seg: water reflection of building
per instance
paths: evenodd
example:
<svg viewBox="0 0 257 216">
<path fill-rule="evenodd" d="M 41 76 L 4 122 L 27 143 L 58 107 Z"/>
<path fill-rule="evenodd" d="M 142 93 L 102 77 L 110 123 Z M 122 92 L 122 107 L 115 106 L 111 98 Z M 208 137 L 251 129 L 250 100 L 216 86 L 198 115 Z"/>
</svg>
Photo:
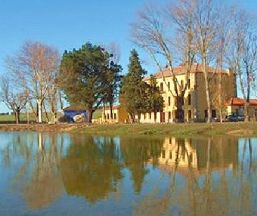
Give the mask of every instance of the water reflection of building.
<svg viewBox="0 0 257 216">
<path fill-rule="evenodd" d="M 174 166 L 177 165 L 180 167 L 187 167 L 190 163 L 190 167 L 197 168 L 197 155 L 196 151 L 197 150 L 192 147 L 192 141 L 189 139 L 185 139 L 166 138 L 164 142 L 162 151 L 161 152 L 161 156 L 159 159 L 159 163 L 162 165 Z"/>
<path fill-rule="evenodd" d="M 199 174 L 203 173 L 210 169 L 213 171 L 218 170 L 226 169 L 230 169 L 234 170 L 237 166 L 238 162 L 238 149 L 237 140 L 232 138 L 224 138 L 202 139 L 178 139 L 169 137 L 164 139 L 163 147 L 159 159 L 159 163 L 160 169 L 167 171 L 174 171 L 174 169 L 184 174 L 190 169 Z"/>
</svg>

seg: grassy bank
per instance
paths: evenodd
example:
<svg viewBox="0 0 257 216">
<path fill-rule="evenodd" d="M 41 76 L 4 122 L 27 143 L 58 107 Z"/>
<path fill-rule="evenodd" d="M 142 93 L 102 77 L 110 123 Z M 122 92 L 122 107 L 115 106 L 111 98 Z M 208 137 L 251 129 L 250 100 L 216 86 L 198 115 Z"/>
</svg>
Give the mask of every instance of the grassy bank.
<svg viewBox="0 0 257 216">
<path fill-rule="evenodd" d="M 182 124 L 132 124 L 134 125 L 128 124 L 124 124 L 102 125 L 93 125 L 86 128 L 74 129 L 73 132 L 92 134 L 111 135 L 109 136 L 118 135 L 132 135 L 130 136 L 137 135 L 161 135 L 184 136 L 208 136 L 223 135 L 246 136 L 257 136 L 257 122 L 251 122 L 247 123 L 241 122 L 234 122 L 232 123 L 216 123 L 208 124 L 204 123 Z"/>
<path fill-rule="evenodd" d="M 113 136 L 119 135 L 124 136 L 159 136 L 168 135 L 177 137 L 180 136 L 186 137 L 201 136 L 217 136 L 221 135 L 244 136 L 257 136 L 257 122 L 251 122 L 247 123 L 242 122 L 238 123 L 216 123 L 208 124 L 204 123 L 182 124 L 120 124 L 98 125 L 76 124 L 57 124 L 53 125 L 43 124 L 22 124 L 18 125 L 12 124 L 0 124 L 0 131 L 28 131 L 51 132 L 65 132 L 100 135 Z"/>
</svg>

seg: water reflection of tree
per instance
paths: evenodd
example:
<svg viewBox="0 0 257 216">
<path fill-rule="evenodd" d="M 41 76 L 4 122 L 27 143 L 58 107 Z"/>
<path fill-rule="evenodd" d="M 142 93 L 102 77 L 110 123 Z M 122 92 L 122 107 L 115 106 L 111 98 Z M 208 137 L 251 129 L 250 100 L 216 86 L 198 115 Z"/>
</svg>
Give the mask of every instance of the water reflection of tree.
<svg viewBox="0 0 257 216">
<path fill-rule="evenodd" d="M 38 150 L 35 156 L 32 170 L 31 177 L 23 189 L 24 195 L 25 198 L 29 207 L 36 210 L 47 206 L 59 198 L 64 191 L 62 180 L 62 177 L 59 171 L 59 166 L 61 157 L 62 149 L 62 144 L 57 146 L 57 136 L 53 134 L 49 135 L 43 135 L 41 133 L 37 134 L 38 138 Z"/>
<path fill-rule="evenodd" d="M 131 173 L 131 177 L 133 181 L 134 191 L 138 193 L 140 193 L 144 179 L 145 176 L 148 172 L 146 165 L 151 160 L 154 166 L 158 164 L 158 158 L 160 157 L 163 141 L 164 140 L 157 139 L 151 138 L 153 139 L 139 138 L 127 138 L 123 137 L 122 139 L 121 137 L 121 151 L 123 158 L 125 166 L 129 169 Z"/>
<path fill-rule="evenodd" d="M 19 165 L 16 174 L 13 179 L 12 182 L 13 189 L 21 191 L 25 199 L 28 206 L 32 209 L 36 210 L 47 206 L 59 197 L 63 193 L 63 189 L 61 177 L 58 171 L 59 162 L 61 157 L 62 149 L 62 145 L 57 145 L 57 137 L 55 134 L 47 135 L 32 133 L 16 133 L 11 135 L 11 141 L 3 151 L 5 156 L 3 157 L 7 164 L 11 165 L 14 161 L 19 160 Z"/>
<path fill-rule="evenodd" d="M 68 150 L 67 155 L 61 162 L 61 170 L 66 190 L 66 192 L 72 195 L 83 196 L 88 201 L 93 203 L 101 199 L 105 198 L 108 194 L 117 190 L 117 186 L 118 182 L 122 179 L 122 171 L 121 173 L 122 165 L 120 159 L 119 150 L 117 146 L 112 138 L 102 140 L 100 139 L 96 140 L 91 136 L 84 137 L 78 136 L 72 136 L 72 144 Z"/>
</svg>

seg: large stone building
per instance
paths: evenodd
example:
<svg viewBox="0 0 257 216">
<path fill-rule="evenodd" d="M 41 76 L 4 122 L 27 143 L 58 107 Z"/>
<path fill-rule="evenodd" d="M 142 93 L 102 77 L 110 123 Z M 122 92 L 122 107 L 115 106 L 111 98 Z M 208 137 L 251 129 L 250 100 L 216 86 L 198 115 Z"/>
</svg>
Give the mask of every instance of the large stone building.
<svg viewBox="0 0 257 216">
<path fill-rule="evenodd" d="M 155 113 L 147 113 L 141 114 L 140 121 L 142 123 L 169 123 L 176 122 L 177 111 L 176 100 L 174 89 L 173 74 L 175 74 L 177 81 L 181 87 L 186 87 L 183 109 L 184 113 L 184 122 L 204 122 L 207 118 L 207 106 L 204 74 L 202 65 L 198 64 L 194 64 L 188 77 L 186 73 L 186 67 L 183 65 L 178 66 L 171 71 L 167 69 L 153 75 L 156 77 L 157 85 L 160 90 L 164 100 L 164 108 L 162 112 Z M 212 116 L 213 119 L 219 119 L 220 117 L 219 110 L 221 110 L 223 119 L 228 115 L 234 114 L 243 115 L 244 111 L 244 100 L 237 97 L 236 74 L 228 70 L 219 70 L 208 66 L 208 73 L 210 93 Z M 112 120 L 108 119 L 108 115 L 110 116 L 108 108 L 103 112 L 102 119 L 108 122 L 129 122 L 129 116 L 126 112 L 125 108 L 121 109 L 120 106 L 114 107 L 114 112 L 118 116 L 122 116 L 122 118 L 116 118 Z M 257 99 L 251 99 L 249 105 L 249 114 L 252 120 L 257 118 Z M 151 79 L 147 77 L 143 80 L 148 83 Z M 185 86 L 187 82 L 187 87 Z M 136 116 L 137 120 L 138 116 Z"/>
<path fill-rule="evenodd" d="M 204 75 L 202 65 L 194 64 L 188 77 L 186 73 L 186 69 L 184 65 L 174 68 L 172 72 L 168 69 L 154 74 L 156 78 L 158 86 L 162 94 L 164 101 L 164 107 L 163 112 L 157 114 L 156 120 L 155 121 L 153 113 L 143 114 L 140 119 L 140 122 L 148 123 L 159 122 L 176 122 L 176 99 L 174 89 L 173 78 L 172 74 L 175 74 L 178 84 L 183 87 L 188 81 L 188 83 L 184 98 L 184 103 L 183 107 L 184 113 L 184 118 L 185 122 L 198 121 L 205 121 L 207 117 L 207 107 L 205 85 Z M 223 107 L 225 117 L 226 114 L 226 103 L 229 99 L 237 96 L 236 78 L 234 73 L 228 70 L 217 70 L 216 68 L 208 67 L 208 72 L 210 91 L 210 95 L 212 106 L 212 118 L 219 118 L 218 105 Z M 221 78 L 221 97 L 221 103 L 217 103 L 218 95 L 218 85 Z M 149 78 L 145 78 L 145 82 L 149 82 Z"/>
</svg>

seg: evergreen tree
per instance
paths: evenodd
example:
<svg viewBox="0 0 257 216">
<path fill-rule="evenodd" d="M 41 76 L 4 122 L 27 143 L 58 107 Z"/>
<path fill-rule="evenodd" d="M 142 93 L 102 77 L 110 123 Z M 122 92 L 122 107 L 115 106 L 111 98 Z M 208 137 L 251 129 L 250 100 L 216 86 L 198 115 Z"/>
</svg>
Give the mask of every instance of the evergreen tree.
<svg viewBox="0 0 257 216">
<path fill-rule="evenodd" d="M 128 69 L 128 73 L 123 79 L 121 92 L 122 96 L 121 97 L 121 101 L 125 106 L 127 111 L 130 115 L 131 118 L 133 122 L 135 121 L 135 117 L 136 113 L 140 118 L 141 113 L 145 113 L 147 110 L 147 90 L 148 86 L 143 80 L 143 78 L 146 73 L 146 71 L 142 68 L 137 51 L 134 48 L 131 52 L 131 55 L 129 61 Z"/>
<path fill-rule="evenodd" d="M 154 112 L 154 119 L 156 122 L 156 116 L 157 112 L 159 112 L 163 111 L 164 101 L 159 89 L 157 86 L 157 82 L 155 77 L 152 74 L 150 77 L 150 83 L 148 89 L 148 112 Z"/>
<path fill-rule="evenodd" d="M 58 79 L 59 85 L 64 92 L 68 101 L 72 104 L 81 105 L 85 106 L 89 114 L 88 118 L 90 123 L 92 120 L 92 116 L 95 110 L 106 100 L 110 101 L 114 99 L 109 96 L 112 95 L 113 97 L 117 82 L 118 74 L 122 68 L 120 66 L 111 62 L 111 55 L 105 50 L 101 47 L 87 43 L 77 50 L 75 49 L 69 52 L 65 51 L 62 58 L 61 65 L 60 74 Z"/>
<path fill-rule="evenodd" d="M 110 116 L 112 120 L 113 118 L 113 110 L 112 108 L 116 98 L 117 98 L 119 90 L 121 77 L 120 72 L 122 69 L 123 68 L 115 63 L 113 62 L 115 61 L 110 61 L 109 67 L 108 67 L 106 75 L 106 83 L 108 87 L 107 88 L 105 92 L 104 100 L 104 104 L 109 104 L 110 110 Z"/>
</svg>

